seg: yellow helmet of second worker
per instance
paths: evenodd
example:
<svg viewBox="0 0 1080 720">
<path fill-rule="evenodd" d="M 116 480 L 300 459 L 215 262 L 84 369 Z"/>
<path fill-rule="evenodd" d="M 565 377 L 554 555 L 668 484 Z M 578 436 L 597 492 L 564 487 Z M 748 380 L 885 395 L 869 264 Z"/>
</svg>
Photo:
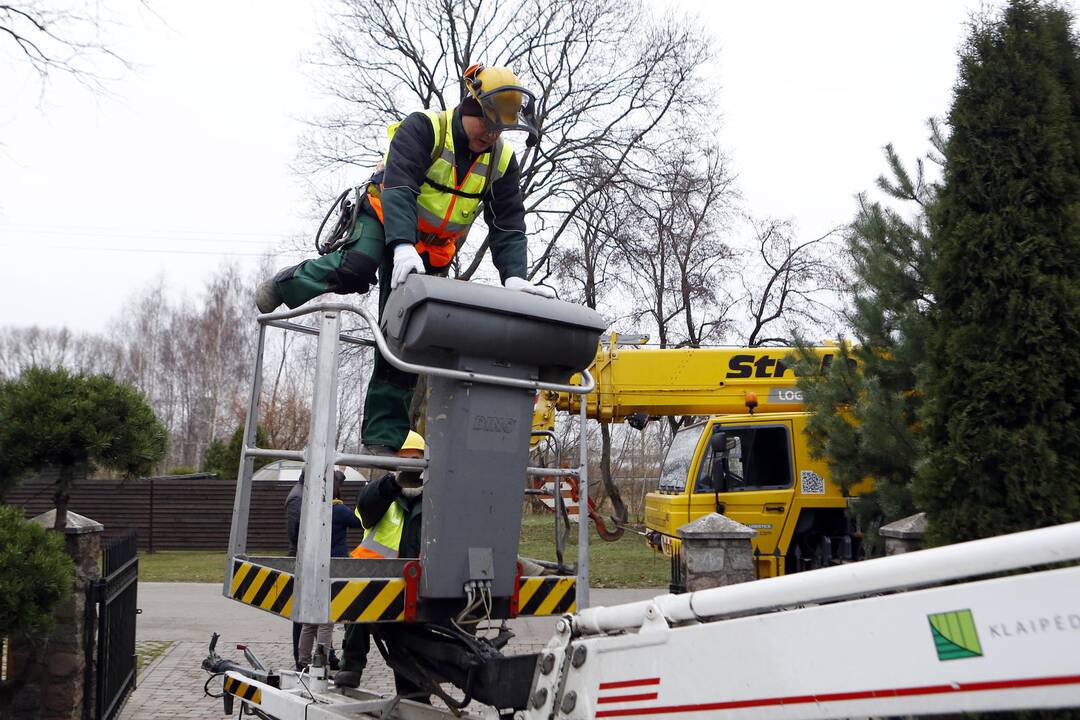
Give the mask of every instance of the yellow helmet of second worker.
<svg viewBox="0 0 1080 720">
<path fill-rule="evenodd" d="M 479 105 L 486 126 L 491 130 L 523 130 L 530 134 L 526 144 L 531 147 L 537 143 L 540 134 L 535 113 L 536 100 L 534 94 L 522 86 L 522 82 L 513 71 L 505 67 L 487 67 L 481 64 L 475 64 L 464 70 L 463 81 L 467 92 L 466 101 L 473 100 Z"/>
<path fill-rule="evenodd" d="M 422 452 L 425 450 L 425 442 L 423 437 L 417 432 L 410 430 L 405 440 L 400 449 L 403 450 L 418 450 Z"/>
</svg>

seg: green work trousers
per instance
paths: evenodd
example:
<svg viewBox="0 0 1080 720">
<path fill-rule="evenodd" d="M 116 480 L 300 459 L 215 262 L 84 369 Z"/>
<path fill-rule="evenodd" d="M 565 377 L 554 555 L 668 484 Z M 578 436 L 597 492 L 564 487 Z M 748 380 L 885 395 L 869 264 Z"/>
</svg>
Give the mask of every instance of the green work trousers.
<svg viewBox="0 0 1080 720">
<path fill-rule="evenodd" d="M 377 281 L 379 288 L 378 312 L 380 321 L 389 294 L 393 255 L 386 247 L 383 225 L 377 218 L 361 211 L 349 242 L 336 251 L 282 270 L 274 278 L 286 305 L 295 308 L 321 294 L 366 293 Z M 401 447 L 410 429 L 410 406 L 418 376 L 397 370 L 376 351 L 373 375 L 368 383 L 361 434 L 364 445 L 383 445 L 396 450 Z M 427 252 L 420 255 L 429 274 L 446 275 L 447 267 L 431 267 Z"/>
<path fill-rule="evenodd" d="M 344 637 L 342 643 L 342 655 L 340 665 L 340 670 L 355 672 L 361 675 L 366 666 L 367 656 L 370 649 L 370 635 L 368 625 L 359 623 L 349 623 L 345 625 Z"/>
</svg>

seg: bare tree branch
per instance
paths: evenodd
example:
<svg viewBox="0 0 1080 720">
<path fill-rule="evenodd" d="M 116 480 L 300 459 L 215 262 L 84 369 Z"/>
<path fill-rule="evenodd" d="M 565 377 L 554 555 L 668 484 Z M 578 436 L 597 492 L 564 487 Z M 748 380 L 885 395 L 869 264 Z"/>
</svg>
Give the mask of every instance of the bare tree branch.
<svg viewBox="0 0 1080 720">
<path fill-rule="evenodd" d="M 820 325 L 828 316 L 835 316 L 837 309 L 828 304 L 835 298 L 840 285 L 840 276 L 837 264 L 839 255 L 832 243 L 841 228 L 835 228 L 820 236 L 800 243 L 794 241 L 790 222 L 770 219 L 755 224 L 757 255 L 757 267 L 765 272 L 744 273 L 744 295 L 741 303 L 747 310 L 750 325 L 745 335 L 745 343 L 752 347 L 773 343 L 790 344 L 801 325 Z M 787 322 L 785 335 L 764 336 L 766 330 L 781 319 Z M 764 278 L 756 283 L 750 278 Z"/>
<path fill-rule="evenodd" d="M 660 346 L 700 346 L 723 335 L 728 323 L 726 319 L 732 300 L 723 288 L 724 274 L 731 268 L 734 253 L 723 238 L 736 196 L 725 156 L 717 150 L 706 147 L 692 153 L 686 150 L 659 160 L 649 182 L 631 182 L 627 189 L 627 200 L 640 222 L 630 225 L 618 242 L 622 256 L 630 269 L 634 295 L 641 303 L 637 316 L 656 329 Z M 672 323 L 677 318 L 681 318 L 680 327 Z"/>
<path fill-rule="evenodd" d="M 110 47 L 102 37 L 105 29 L 114 23 L 107 17 L 90 9 L 59 8 L 40 0 L 25 0 L 17 4 L 0 4 L 0 46 L 5 39 L 13 45 L 38 76 L 43 88 L 54 71 L 71 77 L 96 93 L 106 93 L 109 81 L 131 68 L 131 64 Z"/>
</svg>

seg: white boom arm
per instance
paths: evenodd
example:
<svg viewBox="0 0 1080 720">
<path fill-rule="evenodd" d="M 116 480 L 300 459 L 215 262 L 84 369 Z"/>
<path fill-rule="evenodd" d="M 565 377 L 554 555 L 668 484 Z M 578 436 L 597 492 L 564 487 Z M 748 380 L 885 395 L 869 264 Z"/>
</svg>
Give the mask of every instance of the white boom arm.
<svg viewBox="0 0 1080 720">
<path fill-rule="evenodd" d="M 662 717 L 806 720 L 824 718 L 1080 706 L 1080 568 L 1076 566 L 922 590 L 911 589 L 941 582 L 1080 558 L 1080 522 L 1061 526 L 711 590 L 609 608 L 593 608 L 563 620 L 540 661 L 526 718 L 573 718 Z M 894 594 L 838 601 L 848 597 L 889 592 Z"/>
</svg>

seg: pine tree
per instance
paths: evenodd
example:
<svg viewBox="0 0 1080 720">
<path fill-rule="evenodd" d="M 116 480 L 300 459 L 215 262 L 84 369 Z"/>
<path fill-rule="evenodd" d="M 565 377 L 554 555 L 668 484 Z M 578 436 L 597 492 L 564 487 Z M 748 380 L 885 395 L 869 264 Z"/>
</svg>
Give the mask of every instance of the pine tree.
<svg viewBox="0 0 1080 720">
<path fill-rule="evenodd" d="M 244 430 L 242 423 L 233 433 L 227 445 L 218 438 L 209 444 L 203 458 L 202 471 L 216 474 L 220 480 L 235 481 L 239 472 L 243 444 Z M 256 427 L 256 445 L 263 448 L 270 446 L 267 431 L 261 424 Z M 253 464 L 254 471 L 274 461 L 272 458 L 256 457 Z"/>
<path fill-rule="evenodd" d="M 932 218 L 938 258 L 930 283 L 936 301 L 929 338 L 924 413 L 928 450 L 915 484 L 917 503 L 929 513 L 932 543 L 950 543 L 1080 519 L 1080 147 L 1080 50 L 1068 11 L 1031 0 L 1012 0 L 996 20 L 976 24 L 961 52 L 960 73 L 949 118 L 951 134 L 945 149 L 946 175 Z"/>
<path fill-rule="evenodd" d="M 146 400 L 136 389 L 118 382 L 110 376 L 73 374 L 66 370 L 29 367 L 16 379 L 0 384 L 0 494 L 17 484 L 29 473 L 51 466 L 58 470 L 58 478 L 55 490 L 57 528 L 65 527 L 67 502 L 74 483 L 101 467 L 133 477 L 148 473 L 165 454 L 167 439 L 166 429 L 157 419 Z"/>
<path fill-rule="evenodd" d="M 910 486 L 918 456 L 916 371 L 923 359 L 928 310 L 932 303 L 926 281 L 932 257 L 927 215 L 937 189 L 925 180 L 923 161 L 918 161 L 913 178 L 890 145 L 884 149 L 891 177 L 881 176 L 876 185 L 893 203 L 887 206 L 860 195 L 858 213 L 844 235 L 854 275 L 849 288 L 852 303 L 845 315 L 854 336 L 854 344 L 841 343 L 836 360 L 821 373 L 815 357 L 804 353 L 797 366 L 808 409 L 813 412 L 807 424 L 810 452 L 829 461 L 833 480 L 846 490 L 869 477 L 875 479 L 873 492 L 861 492 L 857 510 L 859 524 L 867 533 L 867 548 L 871 555 L 881 551 L 875 530 L 877 525 L 915 513 Z M 937 125 L 931 122 L 932 142 L 941 147 Z"/>
</svg>

